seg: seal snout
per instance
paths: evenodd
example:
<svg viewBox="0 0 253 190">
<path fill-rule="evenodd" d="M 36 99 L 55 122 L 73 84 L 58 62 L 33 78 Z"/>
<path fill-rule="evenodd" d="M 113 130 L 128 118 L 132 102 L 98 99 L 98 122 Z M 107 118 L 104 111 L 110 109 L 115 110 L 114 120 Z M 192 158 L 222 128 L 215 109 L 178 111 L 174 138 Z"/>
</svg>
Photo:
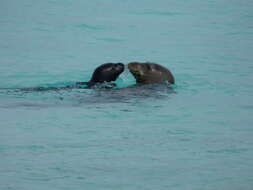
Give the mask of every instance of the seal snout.
<svg viewBox="0 0 253 190">
<path fill-rule="evenodd" d="M 122 63 L 116 63 L 114 66 L 115 71 L 121 73 L 125 70 L 124 69 L 125 65 Z"/>
<path fill-rule="evenodd" d="M 123 63 L 117 63 L 116 65 L 118 69 L 123 71 L 125 66 L 124 65 Z"/>
<path fill-rule="evenodd" d="M 141 74 L 141 70 L 140 67 L 141 63 L 137 62 L 130 62 L 132 63 L 128 63 L 128 68 L 132 74 L 136 75 L 140 75 Z"/>
</svg>

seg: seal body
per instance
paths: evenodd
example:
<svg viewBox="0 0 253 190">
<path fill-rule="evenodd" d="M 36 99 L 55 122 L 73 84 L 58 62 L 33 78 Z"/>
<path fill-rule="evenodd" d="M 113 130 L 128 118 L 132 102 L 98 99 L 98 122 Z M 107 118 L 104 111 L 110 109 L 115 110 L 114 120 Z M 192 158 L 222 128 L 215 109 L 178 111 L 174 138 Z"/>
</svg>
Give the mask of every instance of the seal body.
<svg viewBox="0 0 253 190">
<path fill-rule="evenodd" d="M 122 63 L 106 63 L 101 65 L 95 69 L 91 78 L 90 81 L 86 82 L 78 82 L 75 84 L 80 85 L 86 85 L 89 87 L 91 87 L 95 85 L 100 83 L 111 82 L 115 81 L 118 77 L 124 70 L 124 64 Z"/>
<path fill-rule="evenodd" d="M 142 83 L 144 84 L 157 83 L 167 82 L 174 85 L 175 81 L 174 77 L 170 71 L 170 70 L 158 64 L 154 63 L 147 62 L 143 63 L 139 62 L 132 62 L 128 64 L 128 68 L 132 74 L 135 78 L 137 83 Z"/>
</svg>

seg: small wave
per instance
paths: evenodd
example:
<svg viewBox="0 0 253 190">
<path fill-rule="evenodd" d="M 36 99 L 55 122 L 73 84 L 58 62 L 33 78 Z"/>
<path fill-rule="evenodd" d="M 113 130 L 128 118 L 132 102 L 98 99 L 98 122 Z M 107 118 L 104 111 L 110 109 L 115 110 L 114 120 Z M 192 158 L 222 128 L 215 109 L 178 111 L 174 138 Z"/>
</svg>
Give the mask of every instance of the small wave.
<svg viewBox="0 0 253 190">
<path fill-rule="evenodd" d="M 164 11 L 156 11 L 149 10 L 145 11 L 131 12 L 130 13 L 130 14 L 141 15 L 146 15 L 161 16 L 175 16 L 180 15 L 182 14 L 178 12 Z"/>
<path fill-rule="evenodd" d="M 98 25 L 94 25 L 84 24 L 80 24 L 76 26 L 83 29 L 94 30 L 103 30 L 106 28 L 104 26 Z"/>
<path fill-rule="evenodd" d="M 96 38 L 97 40 L 101 41 L 110 42 L 114 42 L 112 43 L 117 42 L 115 43 L 119 42 L 123 42 L 126 41 L 122 39 L 112 38 L 108 37 L 110 38 Z"/>
<path fill-rule="evenodd" d="M 231 153 L 232 154 L 240 154 L 240 153 L 248 151 L 248 149 L 244 148 L 225 148 L 227 149 L 212 150 L 207 151 L 208 153 L 221 154 Z"/>
</svg>

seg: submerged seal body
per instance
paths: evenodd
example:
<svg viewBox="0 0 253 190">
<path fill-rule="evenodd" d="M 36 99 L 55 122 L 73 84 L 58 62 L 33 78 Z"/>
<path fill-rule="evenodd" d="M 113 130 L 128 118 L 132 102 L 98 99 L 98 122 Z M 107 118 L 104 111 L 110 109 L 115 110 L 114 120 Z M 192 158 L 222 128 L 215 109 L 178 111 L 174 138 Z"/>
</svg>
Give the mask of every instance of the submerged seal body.
<svg viewBox="0 0 253 190">
<path fill-rule="evenodd" d="M 101 65 L 95 69 L 91 78 L 90 81 L 86 82 L 77 82 L 78 85 L 86 85 L 89 87 L 91 87 L 97 84 L 107 82 L 111 82 L 115 81 L 118 77 L 124 70 L 124 64 L 122 63 L 106 63 Z"/>
<path fill-rule="evenodd" d="M 147 62 L 143 63 L 139 62 L 132 62 L 128 64 L 128 68 L 132 74 L 135 78 L 137 83 L 149 84 L 152 83 L 158 83 L 167 82 L 171 84 L 174 84 L 175 82 L 174 76 L 172 74 L 168 69 L 158 64 L 154 63 Z"/>
</svg>

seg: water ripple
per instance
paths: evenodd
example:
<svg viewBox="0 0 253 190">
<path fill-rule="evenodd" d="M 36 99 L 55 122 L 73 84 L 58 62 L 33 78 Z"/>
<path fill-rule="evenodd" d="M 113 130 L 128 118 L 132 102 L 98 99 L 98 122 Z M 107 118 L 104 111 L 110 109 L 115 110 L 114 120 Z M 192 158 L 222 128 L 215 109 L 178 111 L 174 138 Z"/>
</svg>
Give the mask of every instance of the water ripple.
<svg viewBox="0 0 253 190">
<path fill-rule="evenodd" d="M 100 25 L 96 25 L 84 24 L 78 24 L 80 25 L 75 25 L 78 27 L 82 29 L 93 30 L 97 30 L 95 31 L 100 30 L 104 30 L 107 28 L 105 27 Z"/>
<path fill-rule="evenodd" d="M 152 10 L 148 10 L 146 11 L 142 11 L 128 12 L 131 14 L 140 15 L 144 15 L 159 16 L 175 16 L 183 14 L 179 12 L 165 11 L 158 11 Z"/>
</svg>

